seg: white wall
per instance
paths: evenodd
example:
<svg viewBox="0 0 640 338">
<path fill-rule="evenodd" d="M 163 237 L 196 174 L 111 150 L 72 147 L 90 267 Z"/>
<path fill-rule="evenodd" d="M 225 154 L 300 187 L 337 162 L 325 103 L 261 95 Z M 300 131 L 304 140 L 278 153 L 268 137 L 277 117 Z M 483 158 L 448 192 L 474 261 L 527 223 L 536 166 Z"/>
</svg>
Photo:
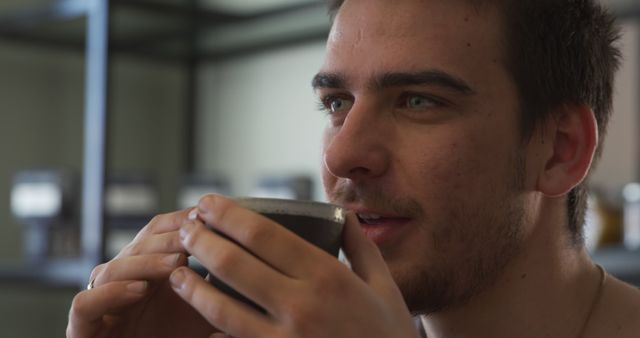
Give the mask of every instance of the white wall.
<svg viewBox="0 0 640 338">
<path fill-rule="evenodd" d="M 623 26 L 624 32 L 621 42 L 624 61 L 616 79 L 614 99 L 614 109 L 605 140 L 602 159 L 592 174 L 591 183 L 606 190 L 613 195 L 625 184 L 639 179 L 640 141 L 638 135 L 640 131 L 640 122 L 638 118 L 640 107 L 640 25 L 636 23 L 627 23 Z"/>
<path fill-rule="evenodd" d="M 207 65 L 201 71 L 199 112 L 201 113 L 196 131 L 200 147 L 197 151 L 197 167 L 204 171 L 231 176 L 233 194 L 239 196 L 246 195 L 250 192 L 258 177 L 267 174 L 290 174 L 307 173 L 313 176 L 316 182 L 315 195 L 319 200 L 323 198 L 319 176 L 320 164 L 321 135 L 326 121 L 325 114 L 317 110 L 316 99 L 310 85 L 311 79 L 319 69 L 324 56 L 324 43 L 313 43 L 293 48 Z"/>
</svg>

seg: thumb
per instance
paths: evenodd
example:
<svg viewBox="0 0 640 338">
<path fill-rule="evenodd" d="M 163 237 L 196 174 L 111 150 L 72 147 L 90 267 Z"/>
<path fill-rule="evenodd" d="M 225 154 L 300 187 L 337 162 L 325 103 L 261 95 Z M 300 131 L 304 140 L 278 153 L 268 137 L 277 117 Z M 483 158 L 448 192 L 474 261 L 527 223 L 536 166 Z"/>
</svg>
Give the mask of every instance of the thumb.
<svg viewBox="0 0 640 338">
<path fill-rule="evenodd" d="M 357 217 L 354 213 L 347 214 L 345 226 L 343 234 L 343 246 L 344 252 L 350 263 L 353 272 L 368 284 L 380 279 L 390 279 L 390 274 L 383 258 L 377 246 L 369 239 L 365 236 L 360 227 L 360 223 Z"/>
<path fill-rule="evenodd" d="M 403 299 L 401 291 L 396 284 L 382 255 L 379 249 L 375 243 L 366 237 L 360 227 L 360 222 L 355 214 L 349 213 L 347 217 L 343 234 L 343 247 L 346 257 L 350 260 L 352 271 L 381 296 L 389 302 L 388 304 L 395 307 L 400 311 L 407 311 L 407 307 Z"/>
</svg>

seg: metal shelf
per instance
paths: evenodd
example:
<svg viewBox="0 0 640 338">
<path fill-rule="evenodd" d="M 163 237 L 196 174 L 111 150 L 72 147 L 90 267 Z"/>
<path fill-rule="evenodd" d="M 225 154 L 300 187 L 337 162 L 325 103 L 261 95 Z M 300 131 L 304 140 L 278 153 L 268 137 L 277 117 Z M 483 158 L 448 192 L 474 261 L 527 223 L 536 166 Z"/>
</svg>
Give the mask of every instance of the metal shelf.
<svg viewBox="0 0 640 338">
<path fill-rule="evenodd" d="M 57 259 L 39 263 L 22 263 L 24 264 L 8 263 L 0 264 L 0 280 L 4 284 L 27 285 L 31 284 L 65 288 L 77 288 L 85 283 L 85 279 L 89 277 L 86 268 L 86 262 L 81 258 L 68 258 L 66 259 Z M 82 279 L 78 278 L 82 275 Z"/>
<path fill-rule="evenodd" d="M 105 218 L 103 205 L 107 147 L 109 68 L 112 55 L 126 55 L 182 64 L 187 75 L 185 116 L 187 128 L 194 128 L 197 87 L 197 66 L 205 61 L 238 56 L 310 41 L 318 41 L 325 38 L 329 29 L 323 2 L 315 0 L 300 4 L 253 13 L 241 14 L 200 6 L 197 0 L 53 0 L 41 5 L 27 8 L 23 5 L 0 14 L 0 39 L 17 42 L 84 52 L 86 61 L 84 147 L 81 235 L 81 257 L 74 259 L 56 259 L 38 264 L 0 264 L 0 280 L 19 283 L 30 282 L 48 285 L 84 286 L 92 268 L 107 259 L 105 241 L 110 224 Z M 193 138 L 186 139 L 185 172 L 194 169 Z M 297 28 L 282 26 L 283 17 L 296 17 Z M 193 130 L 186 130 L 187 137 L 194 135 Z M 277 29 L 264 29 L 275 25 Z"/>
<path fill-rule="evenodd" d="M 108 4 L 110 15 L 109 44 L 111 53 L 139 56 L 159 60 L 179 62 L 192 58 L 202 61 L 238 56 L 309 41 L 318 41 L 325 38 L 329 30 L 329 23 L 323 1 L 312 1 L 249 14 L 240 14 L 199 6 L 198 1 L 190 0 L 165 1 L 153 0 L 110 0 Z M 50 5 L 18 10 L 0 16 L 0 39 L 23 42 L 84 51 L 85 34 L 88 23 L 87 14 L 93 2 L 85 0 L 57 0 Z M 283 18 L 299 17 L 295 27 L 287 26 L 283 29 L 271 32 L 260 25 L 261 22 L 270 23 L 284 22 Z M 234 35 L 228 43 L 217 43 L 229 35 Z"/>
</svg>

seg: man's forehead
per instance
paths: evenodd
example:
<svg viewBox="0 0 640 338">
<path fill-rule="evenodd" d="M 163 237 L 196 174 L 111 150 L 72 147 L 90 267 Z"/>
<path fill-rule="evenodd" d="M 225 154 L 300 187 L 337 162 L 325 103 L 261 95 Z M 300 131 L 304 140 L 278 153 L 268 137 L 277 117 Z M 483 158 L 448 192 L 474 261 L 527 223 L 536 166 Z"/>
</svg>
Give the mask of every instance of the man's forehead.
<svg viewBox="0 0 640 338">
<path fill-rule="evenodd" d="M 446 35 L 450 32 L 462 30 L 466 27 L 473 28 L 479 28 L 480 21 L 487 22 L 496 22 L 493 11 L 485 11 L 479 9 L 485 7 L 478 4 L 490 3 L 490 0 L 396 0 L 392 1 L 382 0 L 352 1 L 346 0 L 335 19 L 328 40 L 329 45 L 340 43 L 356 44 L 366 40 L 377 40 L 409 38 L 418 35 L 426 35 L 431 34 Z"/>
<path fill-rule="evenodd" d="M 415 8 L 408 11 L 409 7 L 419 5 L 419 3 L 413 0 L 407 1 L 402 0 L 394 5 L 390 2 L 383 2 L 376 0 L 372 0 L 372 2 L 368 1 L 366 5 L 361 2 L 353 2 L 349 1 L 344 4 L 335 20 L 330 33 L 329 38 L 329 43 L 338 43 L 342 41 L 346 41 L 356 44 L 363 40 L 375 39 L 396 38 L 411 35 L 416 33 L 415 25 L 416 23 Z M 429 16 L 428 11 L 420 15 Z"/>
<path fill-rule="evenodd" d="M 465 64 L 472 66 L 479 66 L 503 61 L 501 25 L 496 20 L 497 11 L 479 11 L 466 0 L 396 0 L 392 1 L 380 0 L 354 1 L 347 0 L 337 17 L 327 43 L 327 52 L 323 69 L 332 72 L 340 71 L 344 72 L 354 67 L 361 69 L 358 73 L 362 76 L 367 72 L 383 69 L 387 71 L 420 71 L 426 68 L 439 68 L 462 75 L 463 72 L 454 70 Z"/>
<path fill-rule="evenodd" d="M 452 4 L 457 3 L 461 4 L 470 5 L 478 11 L 482 9 L 483 7 L 491 5 L 502 5 L 506 4 L 508 0 L 418 0 L 423 3 L 428 1 L 439 2 L 443 2 Z M 335 17 L 337 13 L 343 6 L 347 2 L 354 1 L 352 0 L 329 0 L 329 11 L 332 17 Z M 399 3 L 405 0 L 395 0 L 392 2 Z M 372 1 L 368 1 L 367 3 L 372 3 Z"/>
<path fill-rule="evenodd" d="M 316 88 L 338 88 L 350 90 L 374 90 L 392 87 L 397 89 L 404 85 L 444 89 L 462 97 L 489 97 L 515 92 L 515 85 L 509 71 L 502 27 L 500 7 L 484 8 L 480 11 L 465 0 L 426 0 L 424 4 L 418 0 L 368 0 L 346 2 L 343 11 L 338 16 L 328 44 L 324 62 L 319 71 L 320 75 L 340 75 L 328 77 L 319 77 L 311 84 Z M 386 19 L 392 16 L 386 9 L 395 6 L 409 14 L 405 22 Z M 414 2 L 421 9 L 443 14 L 425 19 L 423 13 L 410 10 Z M 379 35 L 369 33 L 381 30 L 387 31 Z M 373 10 L 378 4 L 382 7 Z"/>
</svg>

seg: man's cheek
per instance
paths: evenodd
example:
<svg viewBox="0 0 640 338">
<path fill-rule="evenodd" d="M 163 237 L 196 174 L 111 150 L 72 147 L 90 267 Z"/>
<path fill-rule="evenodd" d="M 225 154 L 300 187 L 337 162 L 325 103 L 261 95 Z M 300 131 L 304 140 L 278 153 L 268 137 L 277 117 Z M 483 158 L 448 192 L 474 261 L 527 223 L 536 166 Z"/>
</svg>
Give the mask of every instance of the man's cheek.
<svg viewBox="0 0 640 338">
<path fill-rule="evenodd" d="M 441 151 L 423 159 L 421 165 L 423 169 L 420 175 L 428 181 L 426 183 L 436 189 L 443 189 L 451 193 L 457 191 L 468 189 L 470 183 L 472 183 L 476 174 L 473 169 L 474 161 L 468 156 L 455 144 Z"/>
</svg>

